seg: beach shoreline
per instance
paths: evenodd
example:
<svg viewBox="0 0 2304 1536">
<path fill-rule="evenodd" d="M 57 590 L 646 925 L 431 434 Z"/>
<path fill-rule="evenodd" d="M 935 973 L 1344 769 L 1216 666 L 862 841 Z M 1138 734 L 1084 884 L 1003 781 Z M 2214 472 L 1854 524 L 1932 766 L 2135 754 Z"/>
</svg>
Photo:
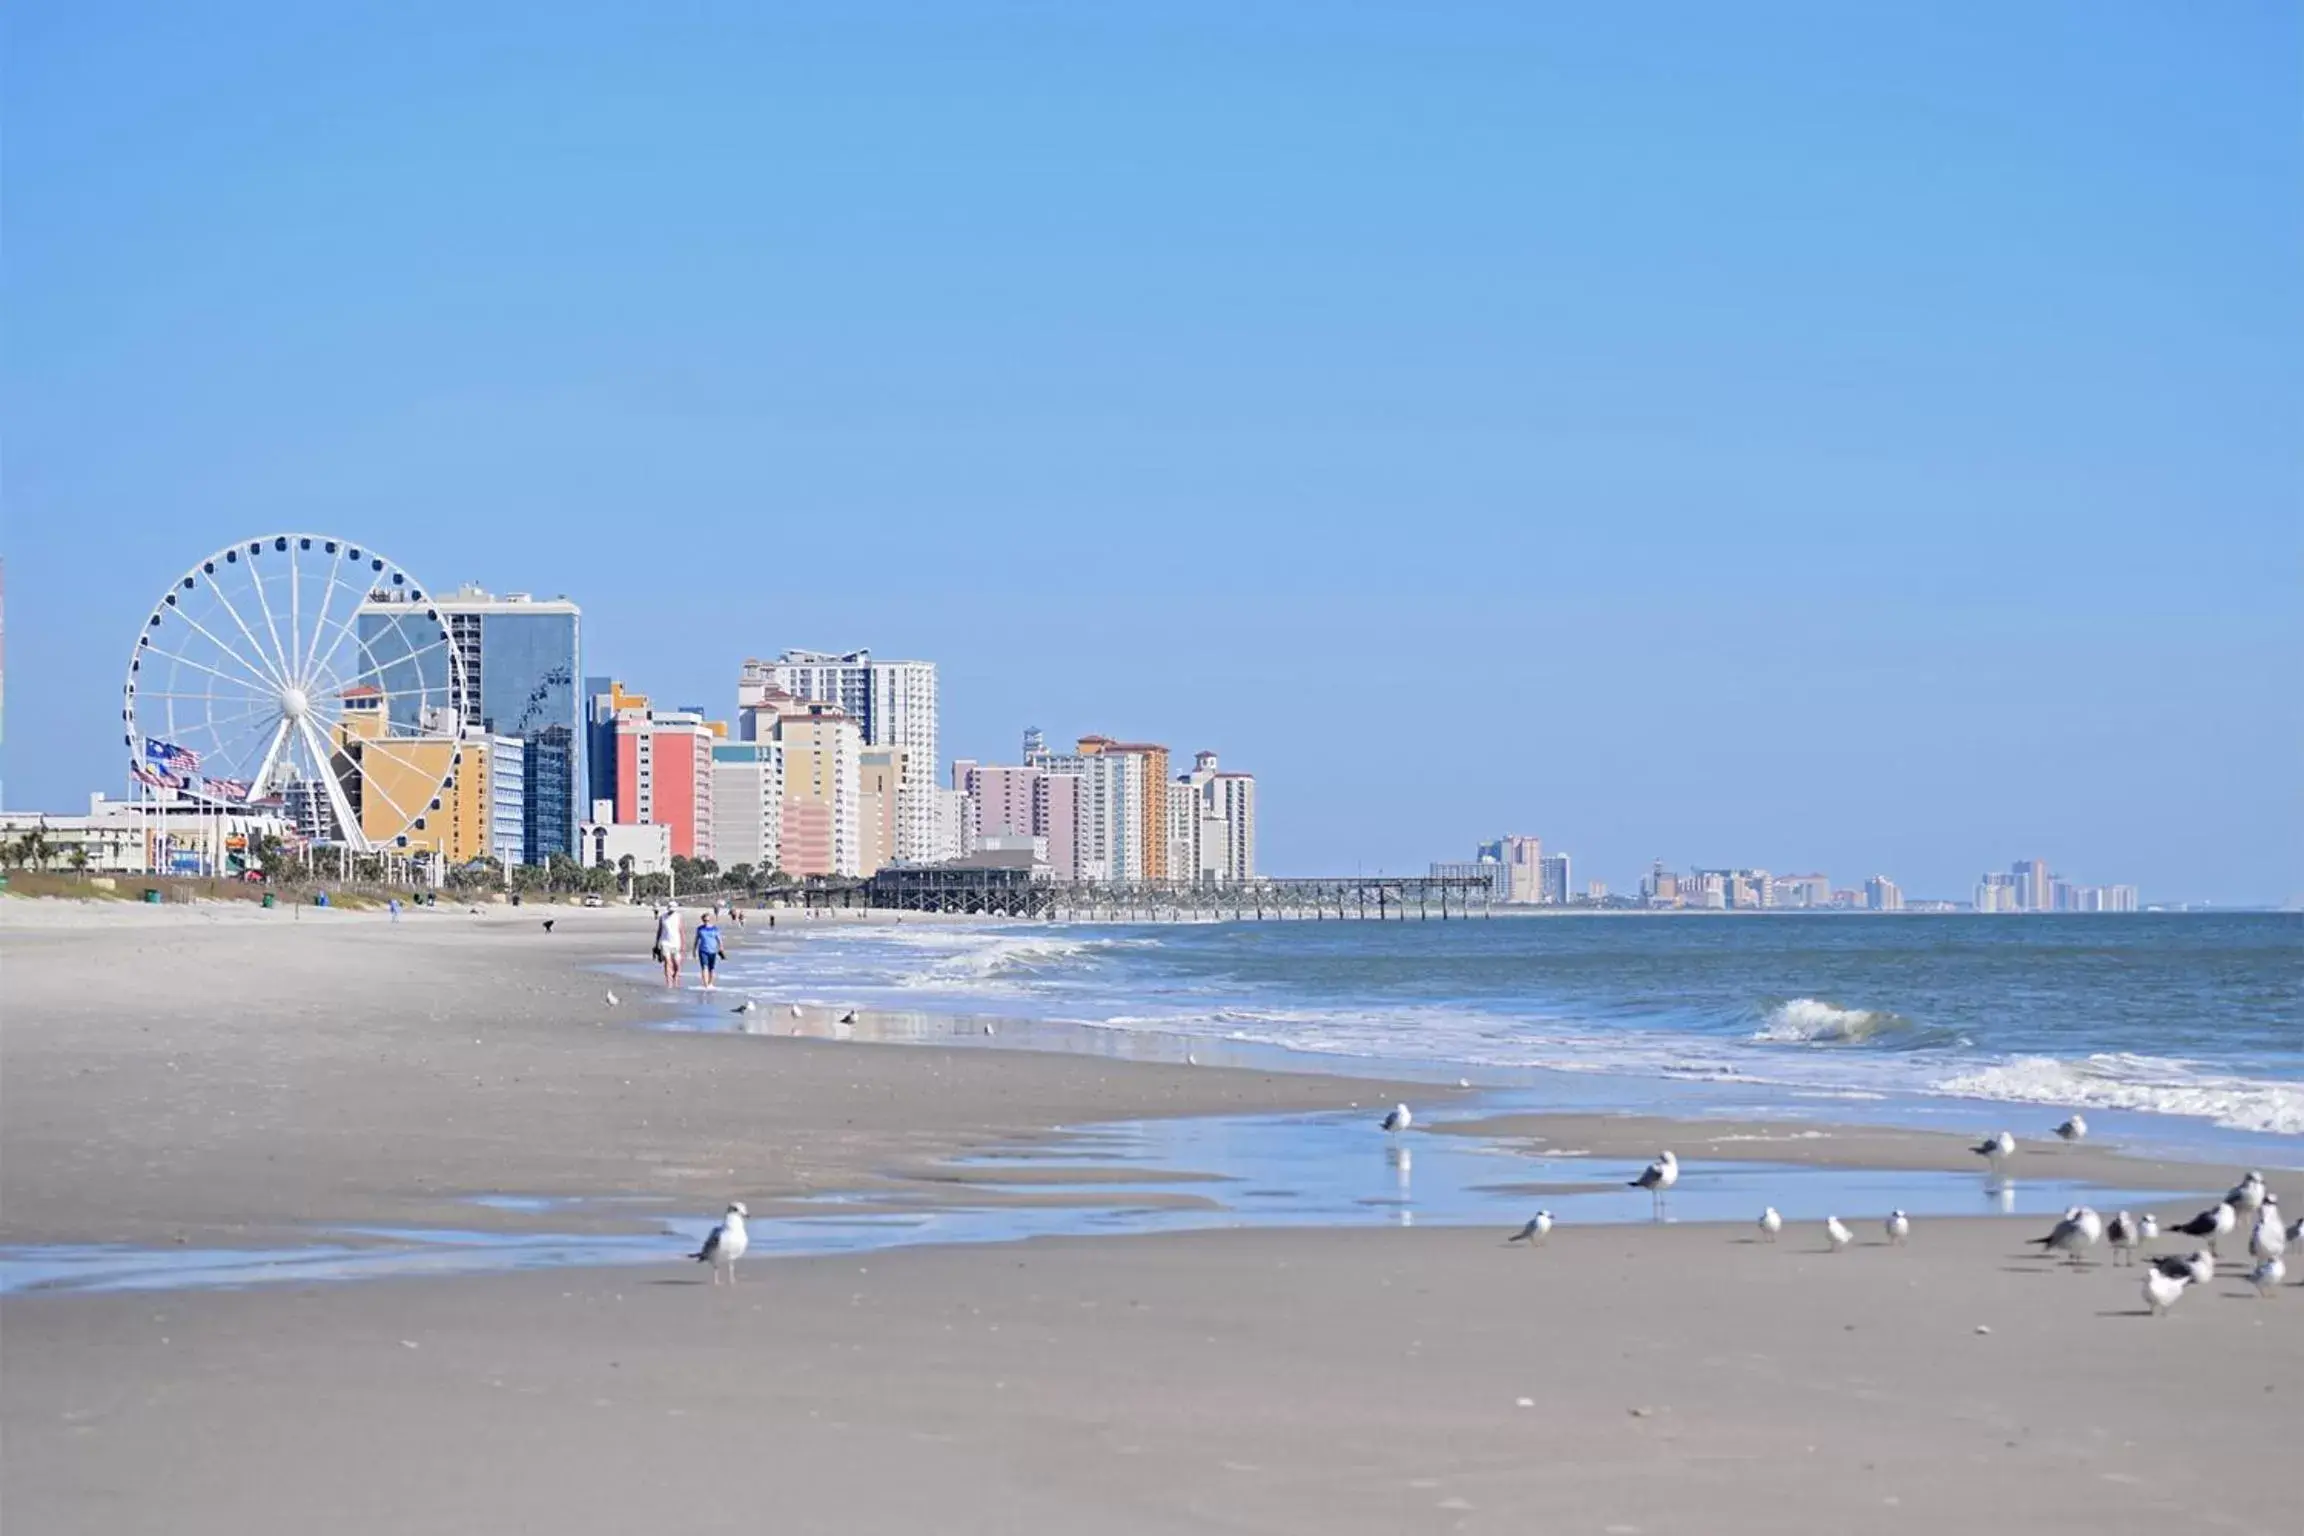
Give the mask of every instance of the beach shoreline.
<svg viewBox="0 0 2304 1536">
<path fill-rule="evenodd" d="M 703 1009 L 737 1008 L 644 977 L 645 911 L 558 909 L 549 934 L 525 907 L 438 908 L 392 922 L 382 914 L 0 903 L 0 945 L 12 1001 L 0 1095 L 7 1109 L 0 1228 L 11 1243 L 114 1241 L 230 1246 L 268 1242 L 318 1223 L 420 1227 L 511 1221 L 517 1214 L 475 1208 L 475 1197 L 645 1195 L 710 1209 L 731 1196 L 769 1205 L 841 1193 L 903 1190 L 924 1199 L 970 1186 L 949 1165 L 985 1148 L 1061 1140 L 1068 1129 L 1168 1117 L 1367 1111 L 1407 1098 L 1427 1106 L 1426 1128 L 1638 1162 L 1669 1140 L 1713 1158 L 1936 1170 L 1979 1169 L 1958 1136 L 1811 1118 L 1647 1118 L 1605 1111 L 1503 1112 L 1447 1083 L 1307 1071 L 1315 1062 L 1251 1069 L 1131 1057 L 1131 1040 L 1103 1031 L 1109 1054 L 1032 1050 L 1029 1023 L 983 1040 L 973 1019 L 947 1021 L 953 1044 L 868 1045 L 877 1013 L 844 1030 L 831 1008 L 765 1009 L 718 1033 L 669 1027 Z M 2028 1145 L 2015 1166 L 2038 1174 L 2180 1192 L 2213 1191 L 2230 1175 L 2215 1164 L 2044 1144 Z"/>
<path fill-rule="evenodd" d="M 2163 1321 L 2138 1316 L 2138 1277 L 2035 1257 L 2033 1229 L 2005 1217 L 1924 1218 L 1910 1247 L 1889 1248 L 1876 1210 L 1847 1254 L 1804 1217 L 1775 1247 L 1744 1222 L 1585 1222 L 1579 1202 L 1626 1195 L 1624 1173 L 1666 1141 L 1706 1181 L 1915 1166 L 1975 1184 L 1952 1137 L 1818 1123 L 1534 1115 L 1447 1085 L 1018 1049 L 1024 1040 L 887 1047 L 793 1036 L 789 1012 L 752 1035 L 665 1028 L 705 1004 L 631 974 L 645 960 L 646 913 L 446 907 L 383 914 L 0 904 L 0 1238 L 159 1257 L 416 1234 L 418 1244 L 598 1234 L 618 1262 L 583 1262 L 579 1242 L 534 1270 L 0 1296 L 0 1518 L 11 1532 L 626 1531 L 682 1501 L 683 1524 L 744 1530 L 1939 1531 L 1947 1522 L 2126 1528 L 2215 1504 L 2239 1529 L 2269 1529 L 2285 1505 L 2277 1479 L 2232 1475 L 2283 1450 L 2294 1424 L 2304 1298 L 2257 1301 L 2229 1271 Z M 1163 1214 L 1260 1193 L 1201 1175 L 1262 1135 L 1406 1189 L 1449 1174 L 1474 1224 L 1409 1225 L 1410 1204 L 1346 1200 L 1327 1218 L 1147 1233 Z M 869 1224 L 915 1212 L 1116 1212 L 1112 1233 L 793 1255 L 775 1247 L 824 1196 Z M 2022 1175 L 2214 1192 L 2230 1170 L 2026 1147 Z M 707 1286 L 664 1218 L 707 1222 L 731 1198 L 753 1203 L 762 1246 L 731 1289 Z M 1562 1196 L 1563 1224 L 1539 1251 L 1505 1244 L 1498 1219 L 1553 1197 L 1515 1177 L 1573 1153 L 1616 1196 Z M 1425 1108 L 1412 1135 L 1387 1138 L 1377 1106 L 1413 1095 Z M 1114 1127 L 1176 1128 L 1114 1163 Z M 733 1496 L 694 1514 L 695 1494 L 735 1479 Z"/>
</svg>

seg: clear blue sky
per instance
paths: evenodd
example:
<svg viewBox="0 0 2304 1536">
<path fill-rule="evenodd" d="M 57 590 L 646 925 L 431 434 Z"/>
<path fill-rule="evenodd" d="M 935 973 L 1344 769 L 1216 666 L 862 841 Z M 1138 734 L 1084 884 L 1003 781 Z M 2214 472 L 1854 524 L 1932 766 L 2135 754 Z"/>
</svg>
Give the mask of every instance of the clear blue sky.
<svg viewBox="0 0 2304 1536">
<path fill-rule="evenodd" d="M 135 626 L 178 570 L 232 537 L 302 527 L 368 539 L 431 582 L 570 593 L 587 607 L 589 664 L 670 701 L 726 705 L 746 654 L 859 645 L 943 663 L 947 753 L 1008 757 L 1024 724 L 1214 747 L 1261 777 L 1264 864 L 1280 872 L 1419 867 L 1502 831 L 1536 831 L 1621 887 L 1650 859 L 1897 876 L 1910 892 L 1965 895 L 1979 869 L 2037 853 L 2077 880 L 2140 882 L 2149 898 L 2278 901 L 2302 892 L 2299 567 L 2304 26 L 2292 4 L 1534 5 L 90 5 L 32 2 L 4 22 L 8 801 L 68 810 L 114 777 L 118 684 Z"/>
</svg>

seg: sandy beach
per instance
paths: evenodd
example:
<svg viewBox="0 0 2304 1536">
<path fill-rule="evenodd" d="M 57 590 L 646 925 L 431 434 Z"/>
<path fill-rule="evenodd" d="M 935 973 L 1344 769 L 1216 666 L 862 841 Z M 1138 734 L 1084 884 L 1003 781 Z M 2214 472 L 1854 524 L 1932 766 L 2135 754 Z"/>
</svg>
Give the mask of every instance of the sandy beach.
<svg viewBox="0 0 2304 1536">
<path fill-rule="evenodd" d="M 1565 1226 L 1535 1252 L 1486 1227 L 1243 1229 L 753 1258 L 735 1288 L 711 1288 L 668 1240 L 663 1263 L 220 1290 L 17 1293 L 0 1302 L 0 1522 L 14 1532 L 471 1531 L 785 1528 L 830 1531 L 1582 1531 L 1624 1533 L 2002 1527 L 2103 1532 L 2179 1520 L 2231 1531 L 2293 1526 L 2281 1455 L 2304 1430 L 2304 1293 L 2261 1301 L 2228 1273 L 2159 1320 L 2141 1315 L 2137 1275 L 2099 1264 L 2073 1273 L 2026 1253 L 2032 1219 L 1929 1219 L 1908 1248 L 1887 1248 L 1872 1215 L 1837 1256 L 1804 1224 L 1767 1247 L 1745 1225 Z M 661 988 L 604 979 L 599 966 L 645 958 L 645 919 L 628 912 L 490 908 L 409 915 L 112 907 L 0 901 L 0 1236 L 13 1252 L 84 1243 L 217 1249 L 292 1244 L 353 1225 L 519 1229 L 546 1217 L 473 1205 L 474 1195 L 646 1196 L 698 1218 L 742 1197 L 763 1220 L 830 1191 L 973 1203 L 995 1198 L 998 1169 L 953 1173 L 954 1157 L 1104 1120 L 1373 1106 L 1430 1086 L 1012 1051 L 650 1031 Z M 1434 1114 L 1437 1132 L 1639 1158 L 1662 1140 L 1690 1157 L 1967 1170 L 1952 1138 L 1853 1127 L 1795 1142 L 1769 1126 L 1584 1116 Z M 2028 1146 L 2065 1175 L 2169 1192 L 2168 1213 L 2234 1171 Z M 552 1213 L 559 1229 L 634 1226 L 594 1207 Z"/>
</svg>

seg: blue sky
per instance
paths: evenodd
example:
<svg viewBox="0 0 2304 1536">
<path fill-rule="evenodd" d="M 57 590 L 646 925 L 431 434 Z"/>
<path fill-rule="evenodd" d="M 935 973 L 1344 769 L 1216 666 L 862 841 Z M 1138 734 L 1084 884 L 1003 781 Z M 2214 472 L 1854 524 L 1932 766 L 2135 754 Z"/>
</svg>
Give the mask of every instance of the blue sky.
<svg viewBox="0 0 2304 1536">
<path fill-rule="evenodd" d="M 1024 724 L 1213 747 L 1261 778 L 1263 863 L 1280 873 L 1415 867 L 1503 831 L 1535 831 L 1620 887 L 1650 860 L 1897 876 L 1911 892 L 1964 895 L 1979 869 L 2037 853 L 2076 880 L 2139 882 L 2149 898 L 2278 901 L 2300 894 L 2298 494 L 2304 483 L 2297 11 L 2233 5 L 1452 5 L 12 6 L 4 24 L 7 802 L 68 810 L 111 779 L 119 679 L 136 625 L 175 573 L 233 537 L 303 527 L 367 539 L 431 582 L 570 593 L 587 607 L 589 665 L 672 701 L 725 704 L 747 653 L 862 645 L 943 664 L 949 754 L 1008 757 Z"/>
</svg>

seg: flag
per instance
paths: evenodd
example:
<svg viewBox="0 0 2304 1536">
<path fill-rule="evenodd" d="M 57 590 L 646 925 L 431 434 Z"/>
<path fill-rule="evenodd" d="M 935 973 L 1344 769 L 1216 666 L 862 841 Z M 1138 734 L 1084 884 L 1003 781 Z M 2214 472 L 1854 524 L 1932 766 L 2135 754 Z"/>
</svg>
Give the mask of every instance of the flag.
<svg viewBox="0 0 2304 1536">
<path fill-rule="evenodd" d="M 248 798 L 252 787 L 249 781 L 227 779 L 210 776 L 204 779 L 206 790 L 211 797 L 234 802 L 245 802 Z"/>
<path fill-rule="evenodd" d="M 190 774 L 199 768 L 201 756 L 198 752 L 157 738 L 147 737 L 145 753 L 148 764 L 164 772 L 177 775 Z"/>
<path fill-rule="evenodd" d="M 138 764 L 131 767 L 132 777 L 138 782 L 147 786 L 157 788 L 180 789 L 185 788 L 183 779 L 173 774 Z"/>
</svg>

